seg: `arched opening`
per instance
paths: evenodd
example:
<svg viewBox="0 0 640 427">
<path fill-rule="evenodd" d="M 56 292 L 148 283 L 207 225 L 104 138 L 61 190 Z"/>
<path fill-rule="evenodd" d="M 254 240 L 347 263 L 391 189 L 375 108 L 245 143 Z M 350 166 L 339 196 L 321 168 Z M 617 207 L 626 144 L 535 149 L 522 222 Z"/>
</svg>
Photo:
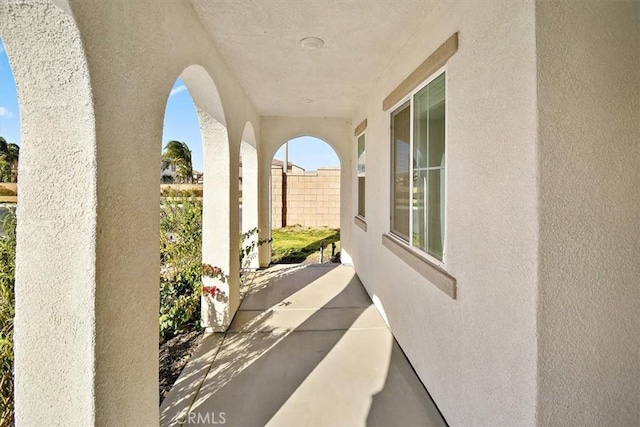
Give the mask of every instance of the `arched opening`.
<svg viewBox="0 0 640 427">
<path fill-rule="evenodd" d="M 3 138 L 0 142 L 0 182 L 4 184 L 16 184 L 18 176 L 18 168 L 20 137 L 20 114 L 17 95 L 14 78 L 4 46 L 0 37 L 0 138 Z M 3 185 L 3 188 L 14 190 L 11 186 Z M 4 194 L 2 193 L 0 197 L 9 196 L 14 194 Z"/>
<path fill-rule="evenodd" d="M 239 153 L 230 145 L 222 103 L 216 85 L 206 69 L 198 65 L 191 65 L 184 70 L 173 86 L 168 96 L 164 123 L 163 142 L 164 153 L 161 167 L 161 180 L 170 181 L 162 176 L 179 172 L 162 197 L 163 210 L 161 230 L 163 264 L 161 270 L 165 283 L 161 285 L 161 312 L 160 325 L 162 333 L 163 320 L 171 330 L 167 336 L 172 338 L 164 354 L 167 360 L 161 360 L 161 382 L 163 368 L 167 367 L 165 383 L 161 385 L 161 397 L 166 398 L 160 408 L 160 423 L 167 422 L 175 416 L 171 402 L 179 401 L 185 389 L 172 386 L 186 363 L 186 357 L 198 345 L 204 331 L 213 332 L 226 330 L 239 303 L 239 223 L 237 205 L 233 206 L 232 200 L 238 201 L 238 179 L 232 171 L 237 168 Z M 174 172 L 169 164 L 176 158 Z M 166 247 L 174 249 L 174 254 L 167 253 Z M 174 363 L 182 357 L 183 363 Z"/>
<path fill-rule="evenodd" d="M 15 308 L 15 262 L 16 240 L 16 219 L 15 214 L 17 199 L 17 183 L 19 155 L 20 129 L 20 119 L 18 102 L 14 78 L 4 45 L 0 37 L 0 339 L 0 397 L 0 425 L 8 425 L 12 423 L 14 409 L 13 394 L 14 390 L 13 367 L 13 328 Z"/>
<path fill-rule="evenodd" d="M 163 162 L 161 166 L 161 183 L 170 188 L 170 184 L 176 184 L 176 189 L 185 184 L 202 184 L 202 167 L 203 163 L 202 148 L 202 138 L 196 108 L 186 84 L 179 77 L 172 88 L 167 101 L 164 117 L 162 142 Z M 166 146 L 172 141 L 184 143 L 183 149 L 177 144 L 173 144 L 169 147 Z"/>
<path fill-rule="evenodd" d="M 161 149 L 162 153 L 159 177 L 160 189 L 160 254 L 159 363 L 159 394 L 161 405 L 201 338 L 200 318 L 202 287 L 200 272 L 202 263 L 203 161 L 202 139 L 198 115 L 195 105 L 185 82 L 179 77 L 175 82 L 168 97 L 165 109 Z"/>
<path fill-rule="evenodd" d="M 259 244 L 258 231 L 258 162 L 255 133 L 251 123 L 247 122 L 244 129 L 239 154 L 240 156 L 239 185 L 240 201 L 240 267 L 242 271 L 255 270 L 259 268 L 258 249 Z"/>
<path fill-rule="evenodd" d="M 271 165 L 271 199 L 272 263 L 315 263 L 340 262 L 340 198 L 341 162 L 337 153 L 329 143 L 319 138 L 311 136 L 302 136 L 287 141 L 275 152 Z"/>
</svg>

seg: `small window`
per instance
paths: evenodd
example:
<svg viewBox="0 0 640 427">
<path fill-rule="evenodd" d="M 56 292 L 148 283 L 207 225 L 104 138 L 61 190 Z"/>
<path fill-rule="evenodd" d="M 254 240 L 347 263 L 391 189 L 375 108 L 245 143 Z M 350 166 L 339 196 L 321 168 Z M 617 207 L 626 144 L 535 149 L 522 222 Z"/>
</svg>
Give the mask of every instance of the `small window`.
<svg viewBox="0 0 640 427">
<path fill-rule="evenodd" d="M 444 255 L 445 158 L 445 74 L 442 73 L 412 96 L 408 101 L 396 109 L 391 116 L 391 232 L 414 247 L 441 261 Z"/>
<path fill-rule="evenodd" d="M 365 150 L 365 135 L 361 134 L 358 138 L 358 155 L 357 166 L 358 188 L 358 216 L 365 218 Z"/>
</svg>

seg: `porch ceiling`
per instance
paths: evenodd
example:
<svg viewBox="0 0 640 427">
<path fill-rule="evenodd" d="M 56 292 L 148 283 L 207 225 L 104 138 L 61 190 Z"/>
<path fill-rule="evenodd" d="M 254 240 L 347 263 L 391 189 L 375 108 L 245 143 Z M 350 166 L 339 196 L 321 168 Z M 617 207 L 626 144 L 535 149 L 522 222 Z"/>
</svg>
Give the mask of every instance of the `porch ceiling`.
<svg viewBox="0 0 640 427">
<path fill-rule="evenodd" d="M 434 6 L 434 2 L 426 0 L 300 0 L 296 1 L 270 0 L 215 1 L 209 0 L 190 0 L 195 10 L 219 47 L 231 69 L 236 75 L 260 115 L 303 117 L 349 117 L 390 63 L 398 51 L 407 41 Z M 325 43 L 321 49 L 312 51 L 303 49 L 299 42 L 304 37 L 320 37 Z M 305 103 L 304 99 L 314 101 Z"/>
</svg>

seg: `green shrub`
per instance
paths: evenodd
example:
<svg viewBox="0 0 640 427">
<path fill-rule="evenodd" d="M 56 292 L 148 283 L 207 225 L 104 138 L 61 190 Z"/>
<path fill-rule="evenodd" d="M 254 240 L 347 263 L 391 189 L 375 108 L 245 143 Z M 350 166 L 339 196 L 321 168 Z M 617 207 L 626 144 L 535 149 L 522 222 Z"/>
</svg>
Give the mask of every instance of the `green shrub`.
<svg viewBox="0 0 640 427">
<path fill-rule="evenodd" d="M 4 235 L 0 237 L 0 426 L 11 425 L 13 421 L 13 321 L 15 312 L 14 289 L 15 258 L 16 236 L 15 232 L 16 224 L 16 217 L 12 210 L 7 210 L 4 216 L 2 224 Z"/>
<path fill-rule="evenodd" d="M 193 330 L 199 329 L 200 307 L 200 298 L 202 290 L 201 274 L 202 266 L 202 202 L 191 196 L 189 197 L 173 197 L 165 200 L 161 208 L 160 235 L 160 250 L 161 264 L 160 287 L 160 337 L 165 340 L 177 334 Z"/>
<path fill-rule="evenodd" d="M 164 197 L 174 198 L 191 197 L 203 197 L 203 190 L 200 188 L 191 189 L 185 190 L 181 190 L 173 188 L 170 188 L 161 190 L 161 196 Z"/>
<path fill-rule="evenodd" d="M 161 206 L 160 241 L 161 270 L 160 275 L 160 314 L 159 323 L 161 340 L 166 340 L 178 334 L 200 329 L 200 320 L 203 266 L 202 261 L 202 202 L 195 195 L 181 196 L 174 190 L 169 190 Z M 250 260 L 256 256 L 256 247 L 271 240 L 258 240 L 258 229 L 256 228 L 240 235 L 240 265 L 246 268 Z M 229 277 L 225 272 L 221 272 L 222 277 Z"/>
</svg>

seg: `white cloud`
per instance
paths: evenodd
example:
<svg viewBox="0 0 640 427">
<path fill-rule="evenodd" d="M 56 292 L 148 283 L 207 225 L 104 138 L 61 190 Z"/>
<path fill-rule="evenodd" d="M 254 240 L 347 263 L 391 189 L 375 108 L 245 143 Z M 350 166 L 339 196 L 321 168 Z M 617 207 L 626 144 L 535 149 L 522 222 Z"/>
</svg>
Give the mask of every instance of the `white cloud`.
<svg viewBox="0 0 640 427">
<path fill-rule="evenodd" d="M 170 95 L 170 97 L 179 93 L 183 91 L 187 90 L 187 88 L 185 85 L 181 85 L 171 90 L 169 97 Z"/>
<path fill-rule="evenodd" d="M 11 111 L 4 107 L 0 106 L 0 117 L 5 117 L 10 118 L 8 119 L 14 118 L 14 114 Z"/>
</svg>

